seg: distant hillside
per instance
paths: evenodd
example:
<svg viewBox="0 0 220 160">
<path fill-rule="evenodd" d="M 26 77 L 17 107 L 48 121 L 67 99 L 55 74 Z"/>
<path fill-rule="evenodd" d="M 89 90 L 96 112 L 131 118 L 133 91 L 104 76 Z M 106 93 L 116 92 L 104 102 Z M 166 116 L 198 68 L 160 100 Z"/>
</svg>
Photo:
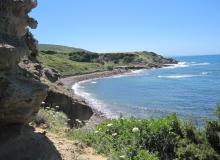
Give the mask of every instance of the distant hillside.
<svg viewBox="0 0 220 160">
<path fill-rule="evenodd" d="M 39 51 L 50 51 L 61 52 L 65 53 L 76 52 L 89 52 L 83 49 L 71 47 L 64 46 L 60 45 L 44 44 L 39 44 L 38 47 Z"/>
<path fill-rule="evenodd" d="M 48 67 L 53 68 L 60 72 L 64 76 L 72 75 L 76 75 L 108 70 L 121 69 L 133 69 L 150 68 L 154 67 L 156 68 L 164 66 L 166 64 L 176 63 L 178 62 L 171 58 L 165 58 L 155 53 L 151 52 L 144 51 L 140 52 L 135 52 L 113 53 L 102 53 L 102 54 L 91 52 L 81 49 L 76 48 L 57 45 L 45 45 L 40 44 L 39 47 L 40 51 L 38 56 L 38 60 Z"/>
</svg>

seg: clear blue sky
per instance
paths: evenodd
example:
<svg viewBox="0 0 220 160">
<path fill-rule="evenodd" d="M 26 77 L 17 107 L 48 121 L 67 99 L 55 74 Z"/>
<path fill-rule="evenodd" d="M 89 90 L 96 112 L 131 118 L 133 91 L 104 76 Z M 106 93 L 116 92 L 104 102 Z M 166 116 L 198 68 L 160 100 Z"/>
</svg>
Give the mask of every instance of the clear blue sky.
<svg viewBox="0 0 220 160">
<path fill-rule="evenodd" d="M 61 0 L 38 0 L 39 6 L 32 11 L 31 15 L 38 20 L 39 24 L 37 30 L 33 30 L 34 35 L 38 39 L 40 43 L 58 44 L 82 48 L 93 51 L 101 52 L 136 51 L 144 50 L 157 52 L 164 55 L 184 55 L 207 54 L 220 54 L 220 0 Z"/>
</svg>

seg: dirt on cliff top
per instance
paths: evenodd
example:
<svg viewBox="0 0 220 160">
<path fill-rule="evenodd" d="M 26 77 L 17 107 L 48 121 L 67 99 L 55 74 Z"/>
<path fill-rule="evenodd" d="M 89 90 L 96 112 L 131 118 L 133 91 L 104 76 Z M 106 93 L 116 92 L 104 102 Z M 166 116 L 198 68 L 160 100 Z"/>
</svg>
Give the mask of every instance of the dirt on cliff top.
<svg viewBox="0 0 220 160">
<path fill-rule="evenodd" d="M 62 137 L 62 135 L 55 134 L 51 133 L 46 133 L 46 135 L 45 135 L 53 144 L 60 155 L 62 160 L 107 160 L 107 158 L 101 155 L 98 155 L 93 148 L 87 146 L 81 142 L 68 140 Z M 35 132 L 40 133 L 45 133 L 45 131 L 41 129 L 38 128 L 37 127 Z"/>
</svg>

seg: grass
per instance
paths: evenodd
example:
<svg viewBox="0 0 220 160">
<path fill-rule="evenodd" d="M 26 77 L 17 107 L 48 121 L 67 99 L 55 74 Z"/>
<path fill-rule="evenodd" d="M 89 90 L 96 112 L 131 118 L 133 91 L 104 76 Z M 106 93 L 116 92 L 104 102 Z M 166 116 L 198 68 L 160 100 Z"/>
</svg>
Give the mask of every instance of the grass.
<svg viewBox="0 0 220 160">
<path fill-rule="evenodd" d="M 68 128 L 68 119 L 66 115 L 62 112 L 58 112 L 54 109 L 52 108 L 48 108 L 48 107 L 46 108 L 41 108 L 38 113 L 38 114 L 33 121 L 36 126 L 40 127 L 42 124 L 45 128 L 49 129 L 47 130 L 53 133 L 57 133 L 61 132 L 66 129 Z"/>
<path fill-rule="evenodd" d="M 42 52 L 40 52 L 37 58 L 41 62 L 46 66 L 50 68 L 54 68 L 55 69 L 63 75 L 65 76 L 72 75 L 76 75 L 81 74 L 90 73 L 98 71 L 103 71 L 105 70 L 105 66 L 101 64 L 97 63 L 76 62 L 71 60 L 69 60 L 69 58 L 68 54 L 62 53 L 58 53 L 54 55 L 45 54 Z"/>
<path fill-rule="evenodd" d="M 56 45 L 39 45 L 40 52 L 36 58 L 47 67 L 55 69 L 59 72 L 64 76 L 76 75 L 96 72 L 99 71 L 105 71 L 114 69 L 123 66 L 133 67 L 136 66 L 148 66 L 148 64 L 157 63 L 161 63 L 161 60 L 168 60 L 163 57 L 151 52 L 145 52 L 147 51 L 139 52 L 114 53 L 99 54 L 91 52 L 81 49 L 75 48 Z"/>
</svg>

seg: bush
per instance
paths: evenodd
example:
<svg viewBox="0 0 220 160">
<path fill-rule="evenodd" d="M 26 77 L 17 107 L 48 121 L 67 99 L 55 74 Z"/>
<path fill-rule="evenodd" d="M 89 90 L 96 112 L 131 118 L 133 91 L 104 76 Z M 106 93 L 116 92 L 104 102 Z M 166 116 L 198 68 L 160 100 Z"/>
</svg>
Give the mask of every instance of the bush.
<svg viewBox="0 0 220 160">
<path fill-rule="evenodd" d="M 208 141 L 215 151 L 216 150 L 220 155 L 220 106 L 218 105 L 215 112 L 218 117 L 218 120 L 208 121 L 207 121 L 205 129 L 206 137 Z"/>
<path fill-rule="evenodd" d="M 177 145 L 177 140 L 179 136 L 175 131 L 173 124 L 177 124 L 176 120 L 179 120 L 173 115 L 166 118 L 160 118 L 157 120 L 153 119 L 147 120 L 140 120 L 133 118 L 129 119 L 109 120 L 105 122 L 98 126 L 97 130 L 93 133 L 87 135 L 87 141 L 94 145 L 98 152 L 103 153 L 109 155 L 110 152 L 112 157 L 118 156 L 119 159 L 121 157 L 118 155 L 125 155 L 129 159 L 135 159 L 140 158 L 144 159 L 147 154 L 153 154 L 154 160 L 158 153 L 158 157 L 165 158 L 165 157 L 169 158 L 174 157 L 175 153 L 174 154 L 174 149 Z"/>
<path fill-rule="evenodd" d="M 45 109 L 41 108 L 36 116 L 36 117 L 33 121 L 33 122 L 36 126 L 40 126 L 42 124 L 46 124 L 49 130 L 53 132 L 58 132 L 63 129 L 68 127 L 68 123 L 67 125 L 68 120 L 67 116 L 62 112 L 58 112 L 53 109 L 54 108 L 48 108 L 48 107 Z"/>
<path fill-rule="evenodd" d="M 219 160 L 219 157 L 213 149 L 204 144 L 199 145 L 193 144 L 189 144 L 183 147 L 178 148 L 177 153 L 177 159 L 184 160 Z"/>
<path fill-rule="evenodd" d="M 58 53 L 57 52 L 48 50 L 49 51 L 40 51 L 43 52 L 45 54 L 53 55 Z"/>
<path fill-rule="evenodd" d="M 132 118 L 126 119 L 122 118 L 110 120 L 105 121 L 96 128 L 96 131 L 90 132 L 80 131 L 68 133 L 68 138 L 80 139 L 87 143 L 91 145 L 100 153 L 107 155 L 110 159 L 115 160 L 121 159 L 123 158 L 127 160 L 140 160 L 173 159 L 179 160 L 183 159 L 190 160 L 215 160 L 220 159 L 218 154 L 209 144 L 204 133 L 204 130 L 200 130 L 195 127 L 192 123 L 184 123 L 175 115 L 177 114 L 173 114 L 165 118 L 152 119 L 148 119 L 150 120 Z"/>
<path fill-rule="evenodd" d="M 97 62 L 98 60 L 99 55 L 97 53 L 85 52 L 74 52 L 69 54 L 69 59 L 73 61 L 80 62 Z"/>
<path fill-rule="evenodd" d="M 128 55 L 123 58 L 123 62 L 126 63 L 130 63 L 134 61 L 134 57 L 131 53 L 131 55 L 128 56 Z"/>
<path fill-rule="evenodd" d="M 114 69 L 113 66 L 109 65 L 108 67 L 107 65 L 107 70 L 110 71 L 112 71 Z"/>
</svg>

